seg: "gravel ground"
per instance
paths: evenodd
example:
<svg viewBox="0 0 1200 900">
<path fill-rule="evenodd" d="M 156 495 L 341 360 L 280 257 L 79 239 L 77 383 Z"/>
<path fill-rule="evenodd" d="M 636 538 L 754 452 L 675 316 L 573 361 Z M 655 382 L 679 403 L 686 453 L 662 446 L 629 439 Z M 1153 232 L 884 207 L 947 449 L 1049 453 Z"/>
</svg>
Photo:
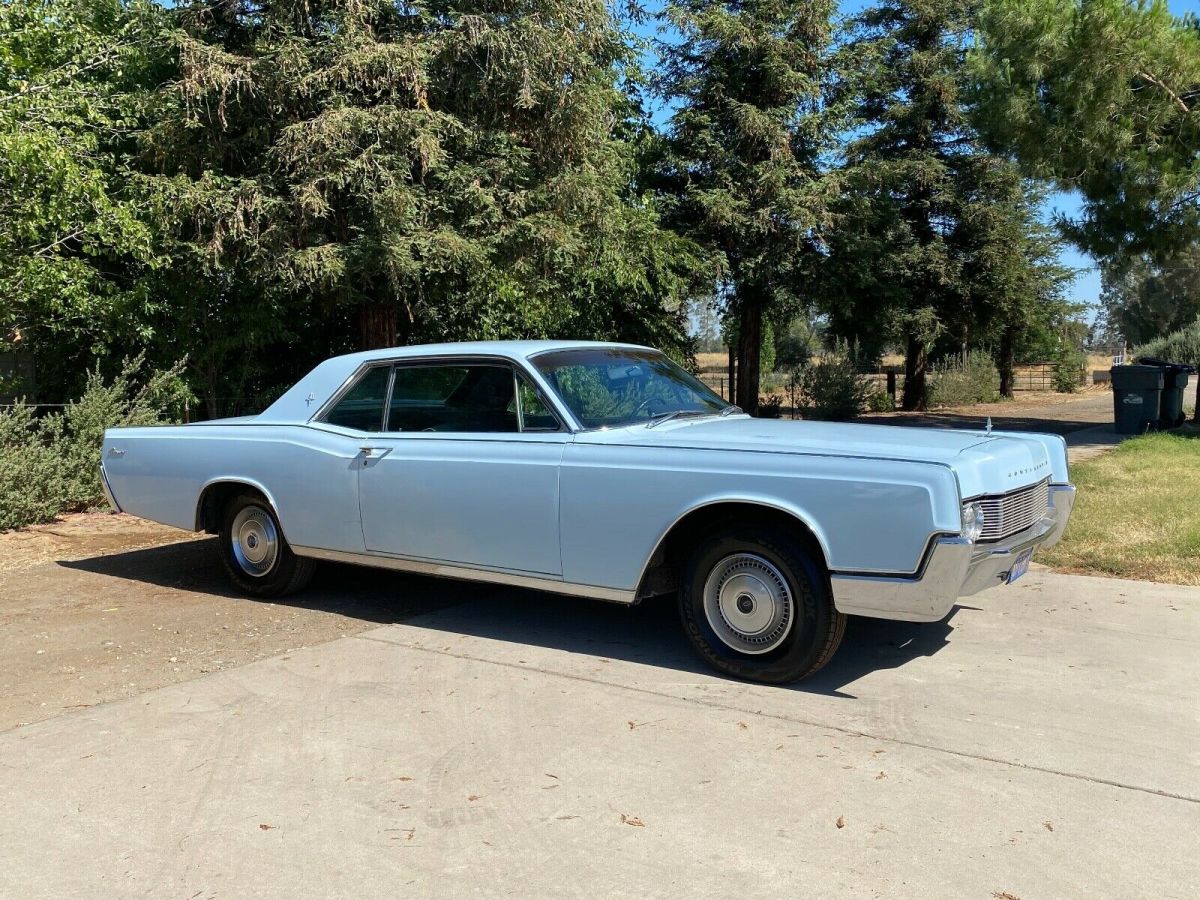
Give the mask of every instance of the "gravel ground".
<svg viewBox="0 0 1200 900">
<path fill-rule="evenodd" d="M 0 536 L 0 731 L 259 660 L 319 644 L 444 605 L 445 582 L 347 566 L 323 565 L 312 587 L 292 602 L 263 602 L 233 595 L 216 553 L 215 541 L 123 516 L 92 514 L 68 517 L 54 525 Z M 455 601 L 478 594 L 473 586 L 460 586 L 454 592 Z"/>
</svg>

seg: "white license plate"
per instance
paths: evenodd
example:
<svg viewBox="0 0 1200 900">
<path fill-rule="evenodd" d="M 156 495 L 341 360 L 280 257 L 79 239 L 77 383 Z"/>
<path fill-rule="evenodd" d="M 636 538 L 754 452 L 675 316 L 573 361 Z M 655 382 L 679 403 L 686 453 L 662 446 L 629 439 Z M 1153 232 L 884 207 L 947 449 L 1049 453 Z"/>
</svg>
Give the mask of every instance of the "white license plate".
<svg viewBox="0 0 1200 900">
<path fill-rule="evenodd" d="M 1010 570 L 1008 576 L 1007 581 L 1008 585 L 1014 582 L 1027 572 L 1033 552 L 1031 548 L 1020 554 L 1015 563 Z"/>
</svg>

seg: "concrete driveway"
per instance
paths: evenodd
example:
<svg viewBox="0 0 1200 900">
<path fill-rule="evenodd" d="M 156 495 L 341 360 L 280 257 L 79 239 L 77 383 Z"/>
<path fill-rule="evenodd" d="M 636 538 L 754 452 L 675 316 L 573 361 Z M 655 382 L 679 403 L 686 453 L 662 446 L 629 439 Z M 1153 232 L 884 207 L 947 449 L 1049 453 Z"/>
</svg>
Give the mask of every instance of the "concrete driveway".
<svg viewBox="0 0 1200 900">
<path fill-rule="evenodd" d="M 509 590 L 493 591 L 391 575 L 392 624 L 0 733 L 0 895 L 21 897 L 570 896 L 817 896 L 1030 898 L 1080 896 L 1191 897 L 1200 883 L 1200 590 L 1033 572 L 1015 586 L 978 595 L 942 624 L 920 626 L 854 619 L 839 657 L 817 678 L 788 690 L 725 681 L 697 668 L 667 602 L 629 609 Z M 95 564 L 77 590 L 111 589 L 122 577 Z"/>
</svg>

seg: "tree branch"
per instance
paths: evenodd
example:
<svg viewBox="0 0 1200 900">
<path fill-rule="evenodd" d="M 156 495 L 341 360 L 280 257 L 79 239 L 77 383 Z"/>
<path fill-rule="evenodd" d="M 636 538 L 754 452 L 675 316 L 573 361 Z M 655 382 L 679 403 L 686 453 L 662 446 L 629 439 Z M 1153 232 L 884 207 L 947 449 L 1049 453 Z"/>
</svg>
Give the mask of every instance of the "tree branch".
<svg viewBox="0 0 1200 900">
<path fill-rule="evenodd" d="M 1186 115 L 1190 114 L 1191 110 L 1182 98 L 1178 95 L 1167 85 L 1147 72 L 1140 71 L 1136 74 L 1144 80 L 1158 87 L 1165 92 L 1173 103 Z"/>
</svg>

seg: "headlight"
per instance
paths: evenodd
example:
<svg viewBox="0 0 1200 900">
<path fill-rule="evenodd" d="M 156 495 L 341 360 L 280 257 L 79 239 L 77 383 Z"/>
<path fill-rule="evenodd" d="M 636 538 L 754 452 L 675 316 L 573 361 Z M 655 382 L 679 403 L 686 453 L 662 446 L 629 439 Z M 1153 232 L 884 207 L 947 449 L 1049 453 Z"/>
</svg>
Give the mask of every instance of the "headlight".
<svg viewBox="0 0 1200 900">
<path fill-rule="evenodd" d="M 979 539 L 983 532 L 985 521 L 984 509 L 981 503 L 975 502 L 962 505 L 962 536 L 973 543 Z"/>
</svg>

